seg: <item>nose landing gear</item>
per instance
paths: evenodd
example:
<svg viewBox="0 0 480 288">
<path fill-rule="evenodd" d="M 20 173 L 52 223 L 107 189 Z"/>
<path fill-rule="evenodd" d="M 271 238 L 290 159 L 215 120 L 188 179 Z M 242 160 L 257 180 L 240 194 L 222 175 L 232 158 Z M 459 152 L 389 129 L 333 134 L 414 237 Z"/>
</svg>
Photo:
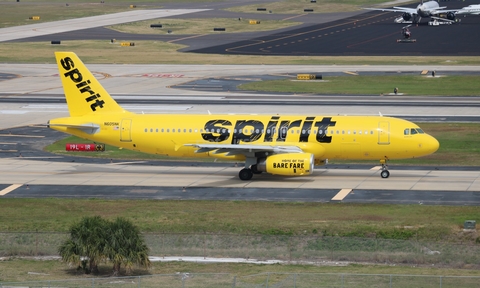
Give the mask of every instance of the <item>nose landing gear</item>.
<svg viewBox="0 0 480 288">
<path fill-rule="evenodd" d="M 382 160 L 380 160 L 380 162 L 382 165 L 381 171 L 382 170 L 380 174 L 381 178 L 385 179 L 389 177 L 390 176 L 390 172 L 388 170 L 388 165 L 386 163 L 386 159 Z"/>
</svg>

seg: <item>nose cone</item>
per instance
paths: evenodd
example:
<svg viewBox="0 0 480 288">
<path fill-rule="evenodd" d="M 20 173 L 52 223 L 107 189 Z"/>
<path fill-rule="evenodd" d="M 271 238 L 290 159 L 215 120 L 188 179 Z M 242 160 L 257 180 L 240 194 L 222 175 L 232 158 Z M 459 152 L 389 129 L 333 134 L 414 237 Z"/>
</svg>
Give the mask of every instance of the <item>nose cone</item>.
<svg viewBox="0 0 480 288">
<path fill-rule="evenodd" d="M 433 137 L 429 135 L 424 135 L 428 137 L 426 137 L 425 141 L 422 146 L 422 150 L 424 150 L 426 156 L 427 155 L 431 154 L 435 152 L 439 149 L 439 144 L 438 140 Z"/>
</svg>

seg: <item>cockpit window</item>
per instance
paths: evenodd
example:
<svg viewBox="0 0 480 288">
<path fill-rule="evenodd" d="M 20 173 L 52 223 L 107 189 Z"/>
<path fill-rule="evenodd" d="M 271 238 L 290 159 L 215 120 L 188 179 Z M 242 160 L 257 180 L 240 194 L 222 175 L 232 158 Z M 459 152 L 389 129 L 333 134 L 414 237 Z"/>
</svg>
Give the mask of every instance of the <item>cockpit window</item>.
<svg viewBox="0 0 480 288">
<path fill-rule="evenodd" d="M 410 129 L 411 135 L 413 135 L 418 133 L 416 129 L 414 128 L 412 128 Z"/>
<path fill-rule="evenodd" d="M 424 134 L 425 133 L 422 129 L 418 128 L 415 130 L 417 130 L 419 134 Z"/>
<path fill-rule="evenodd" d="M 404 135 L 409 135 L 410 133 L 410 129 L 408 128 L 407 127 L 404 131 Z"/>
</svg>

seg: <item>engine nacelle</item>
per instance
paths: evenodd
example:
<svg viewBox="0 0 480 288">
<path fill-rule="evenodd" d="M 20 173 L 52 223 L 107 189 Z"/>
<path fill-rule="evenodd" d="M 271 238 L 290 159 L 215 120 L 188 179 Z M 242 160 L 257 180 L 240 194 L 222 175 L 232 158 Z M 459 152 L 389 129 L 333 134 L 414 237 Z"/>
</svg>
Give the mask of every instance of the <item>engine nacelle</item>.
<svg viewBox="0 0 480 288">
<path fill-rule="evenodd" d="M 272 174 L 288 176 L 296 176 L 309 175 L 313 173 L 314 167 L 314 155 L 310 153 L 289 153 L 285 154 L 279 154 L 268 156 L 267 158 L 259 159 L 256 169 L 259 171 L 266 172 Z"/>
<path fill-rule="evenodd" d="M 454 12 L 449 12 L 446 14 L 447 18 L 447 19 L 452 20 L 452 21 L 456 19 L 456 16 Z"/>
<path fill-rule="evenodd" d="M 412 18 L 412 14 L 408 13 L 406 13 L 406 12 L 402 14 L 402 18 L 406 21 L 410 21 Z"/>
</svg>

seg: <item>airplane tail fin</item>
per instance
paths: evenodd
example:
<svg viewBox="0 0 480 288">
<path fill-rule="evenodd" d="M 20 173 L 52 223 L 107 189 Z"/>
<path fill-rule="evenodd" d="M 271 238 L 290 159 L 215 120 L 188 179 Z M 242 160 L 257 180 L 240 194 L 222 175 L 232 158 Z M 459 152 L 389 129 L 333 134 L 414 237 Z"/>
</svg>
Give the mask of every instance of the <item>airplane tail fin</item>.
<svg viewBox="0 0 480 288">
<path fill-rule="evenodd" d="M 92 114 L 118 112 L 126 112 L 109 94 L 74 52 L 55 52 L 56 59 L 69 111 L 72 117 Z"/>
</svg>

